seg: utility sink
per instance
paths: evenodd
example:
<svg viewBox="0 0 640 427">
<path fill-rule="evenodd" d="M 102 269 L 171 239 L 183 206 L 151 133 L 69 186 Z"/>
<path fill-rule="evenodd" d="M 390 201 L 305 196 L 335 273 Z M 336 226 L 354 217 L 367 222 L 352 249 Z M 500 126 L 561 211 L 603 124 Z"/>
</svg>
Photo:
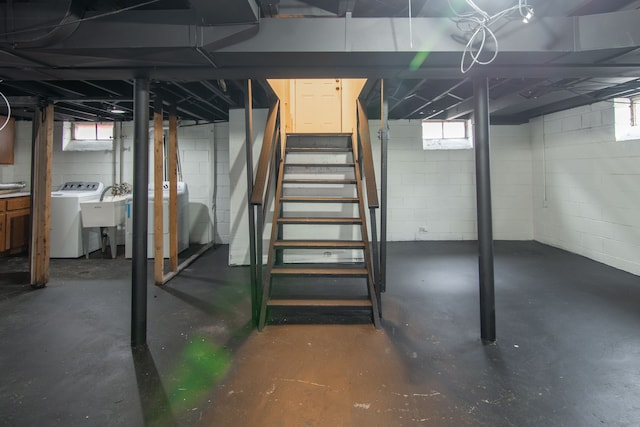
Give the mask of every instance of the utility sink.
<svg viewBox="0 0 640 427">
<path fill-rule="evenodd" d="M 124 225 L 125 217 L 125 207 L 126 197 L 109 197 L 99 202 L 99 200 L 80 202 L 82 222 L 82 226 L 86 228 L 91 227 L 114 227 Z"/>
</svg>

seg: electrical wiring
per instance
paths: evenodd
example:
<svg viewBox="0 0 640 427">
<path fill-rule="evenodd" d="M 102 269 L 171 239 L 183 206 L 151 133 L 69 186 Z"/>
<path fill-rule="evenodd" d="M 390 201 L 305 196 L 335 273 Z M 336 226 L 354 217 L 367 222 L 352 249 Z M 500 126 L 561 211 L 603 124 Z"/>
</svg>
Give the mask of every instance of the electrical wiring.
<svg viewBox="0 0 640 427">
<path fill-rule="evenodd" d="M 9 102 L 5 95 L 0 91 L 0 95 L 6 104 L 8 112 L 4 123 L 0 127 L 0 131 L 1 131 L 6 127 L 10 120 L 11 116 L 11 107 Z"/>
<path fill-rule="evenodd" d="M 114 15 L 158 2 L 162 0 L 150 0 L 145 2 L 108 12 L 66 22 L 40 26 L 8 32 L 0 33 L 0 37 L 10 36 L 28 33 L 43 30 L 53 29 L 68 25 L 71 25 L 79 23 L 98 19 Z"/>
<path fill-rule="evenodd" d="M 496 35 L 491 26 L 503 18 L 514 15 L 517 11 L 524 23 L 528 23 L 533 16 L 533 8 L 528 4 L 528 0 L 518 0 L 518 4 L 505 9 L 492 15 L 481 8 L 472 0 L 465 0 L 465 3 L 473 10 L 467 13 L 460 13 L 452 5 L 451 0 L 446 0 L 457 21 L 457 26 L 468 34 L 468 40 L 463 51 L 460 64 L 460 70 L 462 74 L 467 73 L 475 64 L 484 65 L 488 65 L 496 59 L 499 51 L 499 43 Z M 487 59 L 481 59 L 482 56 L 488 45 L 494 45 L 493 54 Z"/>
</svg>

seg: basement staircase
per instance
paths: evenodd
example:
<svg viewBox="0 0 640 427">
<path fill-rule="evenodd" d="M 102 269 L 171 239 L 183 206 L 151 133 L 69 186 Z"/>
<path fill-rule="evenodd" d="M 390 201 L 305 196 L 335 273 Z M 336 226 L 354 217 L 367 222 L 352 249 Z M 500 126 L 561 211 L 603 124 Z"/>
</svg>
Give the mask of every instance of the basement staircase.
<svg viewBox="0 0 640 427">
<path fill-rule="evenodd" d="M 351 134 L 288 134 L 282 146 L 280 160 L 274 162 L 275 193 L 268 257 L 261 284 L 258 328 L 262 331 L 267 321 L 267 312 L 272 308 L 287 311 L 318 309 L 330 314 L 351 310 L 368 310 L 376 328 L 380 328 L 380 294 L 376 287 L 375 272 L 368 235 L 361 166 L 358 160 L 358 146 Z"/>
</svg>

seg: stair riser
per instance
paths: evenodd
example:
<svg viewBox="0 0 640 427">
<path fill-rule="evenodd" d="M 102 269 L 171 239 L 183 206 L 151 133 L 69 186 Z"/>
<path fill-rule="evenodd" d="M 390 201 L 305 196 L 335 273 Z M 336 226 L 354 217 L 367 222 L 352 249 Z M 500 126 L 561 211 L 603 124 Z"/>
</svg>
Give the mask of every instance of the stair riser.
<svg viewBox="0 0 640 427">
<path fill-rule="evenodd" d="M 283 197 L 305 197 L 312 195 L 315 197 L 354 198 L 358 196 L 354 186 L 334 186 L 333 188 L 329 188 L 317 186 L 311 190 L 308 186 L 285 186 L 283 189 Z"/>
<path fill-rule="evenodd" d="M 336 249 L 330 249 L 279 249 L 283 254 L 283 262 L 291 264 L 311 264 L 316 263 L 320 264 L 331 263 L 336 263 L 351 264 L 364 262 L 363 249 L 350 249 L 346 250 Z"/>
<path fill-rule="evenodd" d="M 346 278 L 353 278 L 357 277 L 362 278 L 366 278 L 368 274 L 364 273 L 339 274 L 323 273 L 293 273 L 272 272 L 272 276 L 276 277 L 280 277 L 284 276 L 289 277 L 323 277 Z"/>
<path fill-rule="evenodd" d="M 289 134 L 287 137 L 287 147 L 332 147 L 351 148 L 351 142 L 350 135 L 317 135 L 307 134 L 301 135 Z"/>
<path fill-rule="evenodd" d="M 361 228 L 358 224 L 354 225 L 317 224 L 313 225 L 305 224 L 280 224 L 283 240 L 316 240 L 319 238 L 326 240 L 351 240 L 353 241 L 362 240 Z"/>
<path fill-rule="evenodd" d="M 337 164 L 346 163 L 353 163 L 353 156 L 350 154 L 339 153 L 341 154 L 321 153 L 321 152 L 312 154 L 310 153 L 301 153 L 293 152 L 291 153 L 287 153 L 286 158 L 286 163 L 333 163 Z"/>
</svg>

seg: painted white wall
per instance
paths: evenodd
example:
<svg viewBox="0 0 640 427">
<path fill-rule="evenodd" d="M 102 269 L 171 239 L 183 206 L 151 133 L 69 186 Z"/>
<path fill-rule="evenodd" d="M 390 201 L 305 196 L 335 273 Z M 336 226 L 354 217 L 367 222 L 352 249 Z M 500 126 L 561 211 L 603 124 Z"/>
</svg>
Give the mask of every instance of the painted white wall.
<svg viewBox="0 0 640 427">
<path fill-rule="evenodd" d="M 246 139 L 245 124 L 245 114 L 244 109 L 231 109 L 229 113 L 229 163 L 230 201 L 230 236 L 229 265 L 249 265 L 249 240 L 248 223 L 246 163 L 245 143 Z M 253 114 L 253 148 L 254 174 L 258 159 L 268 112 L 266 109 L 254 109 Z"/>
<path fill-rule="evenodd" d="M 494 233 L 496 239 L 535 240 L 577 253 L 635 274 L 640 274 L 640 140 L 615 142 L 613 104 L 605 102 L 548 115 L 521 126 L 492 126 L 492 186 Z M 473 150 L 423 151 L 420 135 L 420 121 L 390 121 L 389 162 L 389 241 L 476 239 L 475 214 L 475 170 Z M 244 166 L 244 110 L 231 110 L 229 123 L 179 128 L 179 145 L 185 179 L 189 186 L 192 206 L 191 241 L 196 242 L 214 240 L 219 243 L 231 243 L 230 264 L 246 264 L 248 260 L 248 234 L 246 200 L 246 174 Z M 61 147 L 60 126 L 56 123 L 52 179 L 54 187 L 70 180 L 101 180 L 107 185 L 112 183 L 112 152 L 62 152 Z M 16 125 L 15 164 L 0 166 L 2 182 L 30 181 L 32 122 L 18 121 Z M 125 162 L 124 181 L 132 182 L 132 123 L 124 123 Z M 267 110 L 255 110 L 254 115 L 254 158 L 257 162 Z M 373 120 L 370 124 L 377 178 L 379 183 L 379 142 L 376 136 L 379 123 Z"/>
<path fill-rule="evenodd" d="M 219 243 L 228 243 L 229 206 L 228 185 L 228 157 L 226 153 L 228 149 L 227 125 L 206 124 L 193 126 L 179 126 L 178 131 L 178 143 L 184 181 L 188 184 L 190 201 L 190 241 L 194 243 L 207 243 L 213 240 Z M 55 123 L 52 168 L 52 185 L 53 189 L 68 181 L 101 181 L 106 186 L 114 183 L 113 172 L 114 156 L 112 151 L 84 152 L 76 152 L 62 151 L 61 123 Z M 32 123 L 27 121 L 17 121 L 14 165 L 2 166 L 2 182 L 21 181 L 30 182 Z M 123 171 L 123 181 L 133 183 L 133 122 L 123 123 L 124 166 Z M 216 146 L 215 134 L 221 135 L 220 147 Z M 152 165 L 154 155 L 150 151 L 150 162 Z M 114 181 L 119 182 L 119 168 Z M 221 130 L 216 132 L 216 126 L 220 126 Z M 119 163 L 119 155 L 114 160 Z M 223 213 L 217 216 L 216 211 Z"/>
<path fill-rule="evenodd" d="M 614 110 L 612 102 L 603 102 L 548 115 L 531 121 L 531 136 L 533 148 L 534 182 L 533 210 L 534 214 L 534 238 L 538 241 L 580 254 L 634 274 L 640 274 L 640 140 L 615 142 Z"/>
<path fill-rule="evenodd" d="M 421 135 L 421 122 L 416 120 L 391 120 L 389 124 L 388 169 L 388 241 L 437 240 L 473 240 L 477 238 L 476 223 L 475 159 L 473 150 L 423 150 Z M 528 124 L 516 126 L 491 126 L 491 173 L 494 238 L 502 240 L 529 240 L 533 238 L 532 215 L 532 166 Z M 370 127 L 378 187 L 380 182 L 380 142 L 377 137 L 380 121 L 371 120 Z"/>
<path fill-rule="evenodd" d="M 420 121 L 399 120 L 390 122 L 388 185 L 388 241 L 436 240 L 476 240 L 475 163 L 473 150 L 423 150 Z M 492 126 L 492 186 L 494 238 L 504 240 L 533 240 L 532 187 L 532 161 L 529 125 L 515 126 Z M 246 178 L 244 142 L 244 110 L 235 110 L 230 116 L 230 142 L 231 214 L 232 218 L 230 264 L 248 264 L 248 231 L 246 207 Z M 380 145 L 377 136 L 380 121 L 370 121 L 370 129 L 378 189 L 380 182 Z M 254 131 L 263 131 L 267 111 L 254 115 Z M 255 136 L 254 161 L 257 160 L 262 134 Z M 292 231 L 287 235 L 287 239 L 305 239 L 303 230 L 298 234 Z M 307 259 L 291 258 L 293 262 L 311 261 Z"/>
<path fill-rule="evenodd" d="M 14 151 L 14 165 L 4 165 L 0 166 L 3 172 L 2 177 L 3 182 L 27 182 L 27 188 L 30 188 L 31 177 L 32 135 L 32 123 L 29 121 L 16 121 L 16 127 Z"/>
<path fill-rule="evenodd" d="M 102 182 L 106 185 L 112 185 L 112 176 L 113 154 L 109 151 L 79 152 L 62 152 L 62 124 L 57 121 L 54 125 L 54 134 L 52 168 L 52 189 L 55 189 L 65 182 L 70 181 L 94 180 Z M 2 166 L 3 172 L 3 181 L 22 181 L 27 182 L 30 188 L 31 172 L 32 138 L 32 123 L 28 121 L 16 121 L 16 140 L 14 148 L 14 165 Z"/>
<path fill-rule="evenodd" d="M 214 130 L 215 140 L 213 172 L 216 178 L 216 184 L 214 190 L 214 201 L 213 210 L 215 219 L 214 222 L 214 241 L 218 243 L 230 244 L 230 225 L 231 221 L 230 206 L 230 184 L 229 161 L 229 123 L 220 123 L 215 125 Z"/>
</svg>

